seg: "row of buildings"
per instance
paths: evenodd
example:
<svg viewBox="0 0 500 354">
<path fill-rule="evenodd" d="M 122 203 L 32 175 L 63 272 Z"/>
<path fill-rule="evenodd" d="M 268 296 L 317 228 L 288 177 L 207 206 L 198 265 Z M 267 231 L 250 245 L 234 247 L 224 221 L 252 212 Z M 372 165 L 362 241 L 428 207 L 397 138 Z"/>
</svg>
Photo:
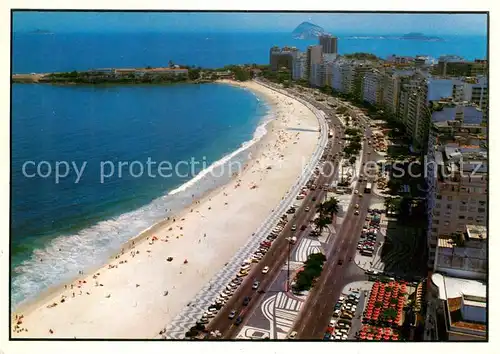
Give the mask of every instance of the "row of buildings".
<svg viewBox="0 0 500 354">
<path fill-rule="evenodd" d="M 456 102 L 468 102 L 477 106 L 483 113 L 484 119 L 488 118 L 488 90 L 487 79 L 484 75 L 487 71 L 487 65 L 485 61 L 466 62 L 457 57 L 446 56 L 440 58 L 436 65 L 431 58 L 423 56 L 411 57 L 390 56 L 386 61 L 370 58 L 366 59 L 338 56 L 338 42 L 336 37 L 328 36 L 320 36 L 318 45 L 309 46 L 304 53 L 293 47 L 273 47 L 270 51 L 270 66 L 273 71 L 288 70 L 292 80 L 307 80 L 311 86 L 318 87 L 328 86 L 338 92 L 346 94 L 360 101 L 365 101 L 383 110 L 400 121 L 406 128 L 407 133 L 415 149 L 424 149 L 427 145 L 428 134 L 431 126 L 430 102 L 445 97 L 450 97 Z M 454 73 L 469 74 L 471 76 L 448 77 L 446 73 L 451 71 L 450 64 Z M 434 75 L 434 71 L 439 71 L 443 75 Z M 469 69 L 459 70 L 461 66 Z"/>
<path fill-rule="evenodd" d="M 426 153 L 424 160 L 428 219 L 427 236 L 429 277 L 427 298 L 426 339 L 471 340 L 485 340 L 487 331 L 486 316 L 486 285 L 488 270 L 488 239 L 487 235 L 488 195 L 488 168 L 487 139 L 488 99 L 487 62 L 483 60 L 467 61 L 457 56 L 443 56 L 436 62 L 426 56 L 408 57 L 391 56 L 386 60 L 343 57 L 323 49 L 324 40 L 320 39 L 320 44 L 309 47 L 303 54 L 295 48 L 288 48 L 284 51 L 275 47 L 271 51 L 272 70 L 289 70 L 293 80 L 307 80 L 310 85 L 318 87 L 328 86 L 355 99 L 370 103 L 402 123 L 415 148 L 419 148 Z M 289 54 L 288 62 L 276 60 Z"/>
<path fill-rule="evenodd" d="M 98 77 L 112 77 L 116 78 L 133 77 L 137 78 L 150 77 L 187 77 L 188 73 L 188 69 L 179 67 L 178 65 L 171 67 L 145 68 L 124 68 L 118 69 L 112 68 L 96 69 L 88 70 L 87 74 Z"/>
</svg>

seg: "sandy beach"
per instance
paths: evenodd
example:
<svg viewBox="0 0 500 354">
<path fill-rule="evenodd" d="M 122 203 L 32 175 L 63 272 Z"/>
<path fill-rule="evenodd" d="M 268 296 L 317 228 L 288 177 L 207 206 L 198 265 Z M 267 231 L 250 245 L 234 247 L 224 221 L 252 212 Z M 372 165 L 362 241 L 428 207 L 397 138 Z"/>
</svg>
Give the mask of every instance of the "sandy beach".
<svg viewBox="0 0 500 354">
<path fill-rule="evenodd" d="M 268 101 L 276 118 L 267 125 L 268 132 L 258 144 L 256 152 L 243 171 L 228 183 L 189 207 L 172 219 L 163 222 L 126 245 L 121 253 L 101 268 L 61 287 L 33 303 L 19 307 L 13 315 L 12 337 L 17 338 L 125 338 L 147 339 L 155 337 L 191 300 L 197 293 L 231 258 L 248 240 L 263 221 L 277 205 L 302 172 L 303 165 L 313 153 L 319 138 L 318 121 L 314 114 L 299 102 L 253 82 L 236 83 L 225 82 L 247 88 Z M 16 317 L 22 315 L 19 322 Z"/>
</svg>

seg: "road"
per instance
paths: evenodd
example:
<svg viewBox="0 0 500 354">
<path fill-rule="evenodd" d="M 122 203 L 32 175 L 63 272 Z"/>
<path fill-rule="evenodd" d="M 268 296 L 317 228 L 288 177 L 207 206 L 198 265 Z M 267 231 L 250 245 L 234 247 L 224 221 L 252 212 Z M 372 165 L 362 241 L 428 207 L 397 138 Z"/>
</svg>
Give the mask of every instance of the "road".
<svg viewBox="0 0 500 354">
<path fill-rule="evenodd" d="M 293 328 L 297 333 L 297 338 L 302 339 L 321 339 L 332 315 L 334 305 L 341 293 L 344 283 L 345 270 L 354 258 L 357 246 L 357 242 L 370 204 L 370 194 L 365 194 L 362 198 L 358 196 L 359 211 L 359 215 L 354 215 L 354 202 L 350 205 L 346 216 L 334 242 L 326 253 L 327 261 L 322 273 L 307 299 L 297 320 Z M 367 160 L 371 149 L 365 141 L 363 160 L 364 164 Z M 356 187 L 362 195 L 364 191 L 365 182 L 361 183 L 358 182 Z M 367 131 L 367 137 L 371 136 L 371 132 Z M 342 264 L 338 263 L 342 260 Z"/>
<path fill-rule="evenodd" d="M 327 163 L 317 180 L 316 184 L 318 188 L 307 195 L 300 207 L 281 233 L 272 244 L 272 246 L 260 262 L 254 265 L 250 274 L 245 277 L 245 279 L 238 289 L 207 327 L 208 331 L 219 330 L 223 335 L 223 339 L 229 339 L 235 337 L 242 326 L 244 326 L 246 318 L 245 315 L 254 311 L 256 306 L 260 304 L 263 294 L 252 289 L 253 281 L 258 280 L 261 282 L 258 290 L 264 290 L 268 289 L 280 272 L 283 265 L 287 260 L 291 248 L 287 238 L 297 236 L 297 243 L 306 231 L 298 231 L 294 232 L 290 229 L 295 224 L 299 230 L 301 225 L 307 225 L 316 212 L 316 204 L 322 201 L 326 193 L 321 187 L 326 183 L 330 184 L 334 179 L 336 175 L 336 170 L 332 172 L 332 169 L 337 168 L 337 164 Z M 343 144 L 332 143 L 325 155 L 330 156 L 340 152 L 343 147 Z M 244 322 L 237 326 L 234 323 L 235 320 L 228 319 L 229 314 L 233 309 L 237 312 L 236 317 L 242 316 Z M 343 137 L 343 130 L 338 123 L 334 128 L 336 140 L 340 141 Z M 251 297 L 251 301 L 247 306 L 243 306 L 243 299 L 247 296 Z M 269 270 L 267 274 L 262 274 L 262 270 L 265 266 L 269 266 Z M 306 213 L 306 207 L 310 208 Z"/>
<path fill-rule="evenodd" d="M 297 339 L 321 339 L 332 315 L 334 305 L 340 295 L 345 282 L 346 271 L 356 253 L 357 243 L 370 203 L 370 195 L 364 195 L 358 202 L 360 215 L 354 215 L 355 203 L 351 203 L 341 227 L 334 241 L 326 251 L 327 262 L 320 277 L 310 293 L 304 305 L 293 328 L 297 333 Z M 298 95 L 309 98 L 310 103 L 329 114 L 333 113 L 332 109 L 321 103 L 317 102 L 309 95 Z M 373 151 L 365 140 L 363 151 L 362 164 L 366 162 Z M 364 190 L 365 183 L 358 182 L 355 187 L 361 194 Z M 356 111 L 350 110 L 351 115 L 363 121 Z M 368 127 L 364 132 L 368 140 L 371 136 L 371 131 Z M 341 266 L 338 261 L 342 261 Z"/>
</svg>

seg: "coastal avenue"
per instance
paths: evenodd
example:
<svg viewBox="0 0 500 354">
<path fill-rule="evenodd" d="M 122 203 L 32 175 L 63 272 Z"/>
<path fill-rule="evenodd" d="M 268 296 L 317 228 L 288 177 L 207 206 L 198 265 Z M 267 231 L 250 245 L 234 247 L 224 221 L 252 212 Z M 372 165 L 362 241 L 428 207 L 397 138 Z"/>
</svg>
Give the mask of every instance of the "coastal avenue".
<svg viewBox="0 0 500 354">
<path fill-rule="evenodd" d="M 302 339 L 319 339 L 323 337 L 326 328 L 332 315 L 334 305 L 337 300 L 344 285 L 343 280 L 345 270 L 351 261 L 355 254 L 357 245 L 357 240 L 365 220 L 370 203 L 371 196 L 367 195 L 358 200 L 360 215 L 354 215 L 354 208 L 352 204 L 348 210 L 347 215 L 344 221 L 332 247 L 326 253 L 327 261 L 322 273 L 316 284 L 310 293 L 295 324 L 293 330 L 297 331 L 297 338 Z M 365 143 L 362 163 L 365 163 L 372 149 Z M 363 194 L 364 183 L 358 183 L 356 187 Z M 367 132 L 367 137 L 371 136 L 371 132 Z M 339 260 L 343 261 L 342 265 L 338 264 Z"/>
<path fill-rule="evenodd" d="M 370 194 L 351 203 L 337 236 L 333 243 L 325 253 L 327 260 L 321 275 L 306 300 L 295 324 L 292 329 L 297 332 L 296 338 L 303 339 L 321 339 L 331 317 L 334 305 L 337 300 L 344 285 L 343 283 L 344 273 L 356 251 L 358 237 L 364 223 L 370 203 Z M 317 108 L 326 111 L 330 116 L 335 116 L 332 109 L 314 100 L 314 98 L 299 94 L 302 98 L 306 99 Z M 363 148 L 362 165 L 366 163 L 373 151 L 366 141 Z M 363 193 L 365 184 L 358 182 L 355 188 Z M 371 130 L 367 127 L 364 132 L 367 140 L 371 137 Z M 359 215 L 354 215 L 354 204 L 359 204 Z M 357 114 L 351 111 L 351 115 L 361 119 Z M 342 266 L 337 263 L 342 260 Z"/>
<path fill-rule="evenodd" d="M 330 184 L 335 178 L 336 170 L 332 171 L 333 164 L 326 163 L 323 172 L 318 178 L 316 182 L 318 188 L 310 192 L 305 199 L 293 218 L 289 221 L 280 235 L 273 243 L 270 249 L 259 263 L 257 263 L 238 289 L 236 293 L 232 296 L 214 319 L 210 323 L 206 330 L 210 331 L 219 330 L 225 339 L 233 338 L 239 330 L 239 326 L 234 325 L 234 321 L 228 318 L 231 311 L 235 310 L 243 319 L 242 327 L 246 319 L 245 314 L 250 313 L 259 305 L 264 293 L 252 289 L 253 281 L 258 279 L 261 283 L 258 289 L 267 289 L 272 283 L 277 276 L 289 256 L 290 246 L 288 238 L 296 235 L 298 242 L 305 232 L 294 232 L 290 229 L 294 223 L 297 227 L 308 224 L 316 212 L 315 206 L 317 202 L 321 202 L 326 193 L 321 187 L 326 183 Z M 342 150 L 343 144 L 331 144 L 330 150 L 325 155 L 334 155 Z M 339 123 L 335 127 L 336 139 L 343 139 L 343 133 Z M 247 306 L 243 306 L 243 301 L 246 296 L 251 297 L 251 301 Z M 268 273 L 263 276 L 262 269 L 266 266 L 270 267 Z M 306 207 L 311 208 L 306 213 Z"/>
</svg>

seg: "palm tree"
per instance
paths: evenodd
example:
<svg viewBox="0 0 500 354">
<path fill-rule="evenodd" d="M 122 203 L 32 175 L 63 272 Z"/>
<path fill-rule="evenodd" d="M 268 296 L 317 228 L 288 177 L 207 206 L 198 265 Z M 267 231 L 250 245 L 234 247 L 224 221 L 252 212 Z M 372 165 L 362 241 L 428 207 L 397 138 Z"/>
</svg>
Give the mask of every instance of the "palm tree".
<svg viewBox="0 0 500 354">
<path fill-rule="evenodd" d="M 333 197 L 327 201 L 323 203 L 324 205 L 325 211 L 330 215 L 334 215 L 338 214 L 339 210 L 339 201 L 337 198 Z"/>
<path fill-rule="evenodd" d="M 314 223 L 316 227 L 316 229 L 321 235 L 322 230 L 332 221 L 328 218 L 323 216 L 320 216 L 314 220 Z"/>
</svg>

